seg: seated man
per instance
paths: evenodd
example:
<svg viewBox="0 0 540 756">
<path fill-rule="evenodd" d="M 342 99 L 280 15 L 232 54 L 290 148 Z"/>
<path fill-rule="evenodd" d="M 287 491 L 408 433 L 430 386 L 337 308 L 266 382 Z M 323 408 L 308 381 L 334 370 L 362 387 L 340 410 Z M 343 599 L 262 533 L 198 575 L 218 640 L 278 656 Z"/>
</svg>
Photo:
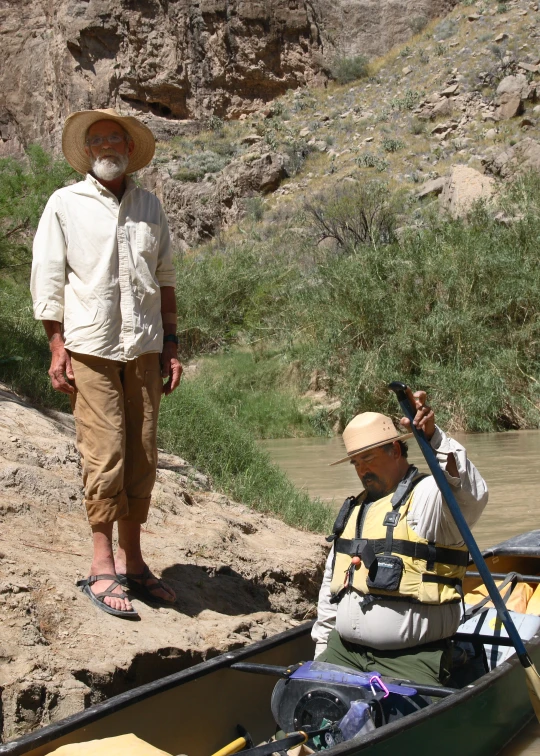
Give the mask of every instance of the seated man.
<svg viewBox="0 0 540 756">
<path fill-rule="evenodd" d="M 367 412 L 354 417 L 342 433 L 348 456 L 333 464 L 351 461 L 365 489 L 359 496 L 347 499 L 334 526 L 333 545 L 328 558 L 318 604 L 318 616 L 312 632 L 316 645 L 317 660 L 426 684 L 444 685 L 448 677 L 450 650 L 449 638 L 455 633 L 460 620 L 461 581 L 466 569 L 468 555 L 459 532 L 432 476 L 422 475 L 407 461 L 407 446 L 404 440 L 413 434 L 398 434 L 390 418 L 378 413 Z M 409 396 L 417 408 L 414 424 L 423 430 L 435 452 L 470 527 L 477 522 L 487 502 L 487 485 L 468 458 L 465 449 L 436 426 L 433 411 L 426 404 L 426 393 L 421 391 Z M 402 425 L 409 427 L 409 421 L 403 418 Z"/>
</svg>

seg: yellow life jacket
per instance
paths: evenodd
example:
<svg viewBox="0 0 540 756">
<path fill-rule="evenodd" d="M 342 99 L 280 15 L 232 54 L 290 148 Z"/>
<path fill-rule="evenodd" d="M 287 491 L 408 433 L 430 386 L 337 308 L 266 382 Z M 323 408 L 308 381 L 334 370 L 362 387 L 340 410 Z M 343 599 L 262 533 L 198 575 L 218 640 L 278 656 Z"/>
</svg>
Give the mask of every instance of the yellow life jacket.
<svg viewBox="0 0 540 756">
<path fill-rule="evenodd" d="M 337 603 L 348 589 L 353 588 L 362 594 L 436 605 L 462 601 L 461 583 L 469 560 L 467 547 L 447 547 L 420 537 L 407 523 L 407 516 L 414 497 L 414 487 L 424 476 L 412 465 L 395 492 L 369 504 L 361 523 L 365 494 L 347 499 L 336 521 L 333 534 L 329 539 L 334 541 L 334 564 L 331 585 L 332 602 Z"/>
</svg>

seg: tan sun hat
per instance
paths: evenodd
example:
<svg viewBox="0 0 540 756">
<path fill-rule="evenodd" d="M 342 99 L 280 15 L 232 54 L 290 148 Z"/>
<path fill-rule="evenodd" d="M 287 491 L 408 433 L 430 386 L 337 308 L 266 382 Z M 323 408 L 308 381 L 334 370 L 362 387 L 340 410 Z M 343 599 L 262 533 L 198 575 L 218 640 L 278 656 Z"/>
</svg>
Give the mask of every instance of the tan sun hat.
<svg viewBox="0 0 540 756">
<path fill-rule="evenodd" d="M 73 113 L 66 119 L 62 136 L 62 150 L 67 161 L 76 171 L 85 175 L 91 168 L 90 160 L 85 150 L 85 139 L 88 128 L 93 124 L 102 120 L 114 121 L 120 124 L 131 137 L 134 143 L 134 149 L 129 161 L 126 171 L 127 175 L 133 173 L 147 165 L 151 160 L 155 151 L 155 139 L 150 129 L 133 116 L 122 116 L 115 109 L 104 109 L 86 110 Z"/>
<path fill-rule="evenodd" d="M 399 440 L 404 440 L 413 436 L 412 432 L 406 433 L 401 433 L 397 431 L 391 419 L 383 414 L 372 412 L 366 412 L 355 416 L 348 424 L 343 433 L 343 439 L 347 452 L 347 456 L 335 462 L 331 466 L 346 462 L 361 452 Z"/>
</svg>

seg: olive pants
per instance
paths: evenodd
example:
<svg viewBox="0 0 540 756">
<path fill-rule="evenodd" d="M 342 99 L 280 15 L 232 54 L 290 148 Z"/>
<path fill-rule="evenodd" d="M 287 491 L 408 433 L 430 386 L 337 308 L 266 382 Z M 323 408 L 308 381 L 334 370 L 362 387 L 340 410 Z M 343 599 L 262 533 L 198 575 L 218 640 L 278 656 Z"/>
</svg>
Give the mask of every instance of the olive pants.
<svg viewBox="0 0 540 756">
<path fill-rule="evenodd" d="M 343 640 L 335 629 L 329 635 L 327 649 L 315 660 L 347 667 L 364 672 L 376 671 L 385 676 L 431 685 L 444 685 L 450 676 L 451 651 L 449 640 L 444 640 L 409 648 L 394 650 L 382 650 L 370 648 Z"/>
</svg>

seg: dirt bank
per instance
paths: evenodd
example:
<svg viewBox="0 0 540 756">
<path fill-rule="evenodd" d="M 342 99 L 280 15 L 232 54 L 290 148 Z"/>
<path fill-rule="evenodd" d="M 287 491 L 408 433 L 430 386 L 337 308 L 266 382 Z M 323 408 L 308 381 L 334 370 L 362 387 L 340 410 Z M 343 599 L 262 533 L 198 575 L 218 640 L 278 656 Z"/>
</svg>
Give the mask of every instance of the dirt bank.
<svg viewBox="0 0 540 756">
<path fill-rule="evenodd" d="M 312 615 L 324 559 L 324 538 L 293 530 L 276 519 L 255 513 L 211 490 L 211 481 L 177 456 L 161 453 L 153 508 L 143 533 L 143 549 L 150 565 L 173 585 L 179 599 L 173 608 L 157 608 L 133 601 L 143 620 L 129 623 L 109 616 L 92 606 L 74 585 L 76 580 L 86 575 L 91 557 L 91 543 L 82 498 L 79 458 L 74 443 L 72 418 L 58 414 L 44 414 L 0 385 L 0 731 L 5 742 L 120 692 L 283 630 Z"/>
</svg>

